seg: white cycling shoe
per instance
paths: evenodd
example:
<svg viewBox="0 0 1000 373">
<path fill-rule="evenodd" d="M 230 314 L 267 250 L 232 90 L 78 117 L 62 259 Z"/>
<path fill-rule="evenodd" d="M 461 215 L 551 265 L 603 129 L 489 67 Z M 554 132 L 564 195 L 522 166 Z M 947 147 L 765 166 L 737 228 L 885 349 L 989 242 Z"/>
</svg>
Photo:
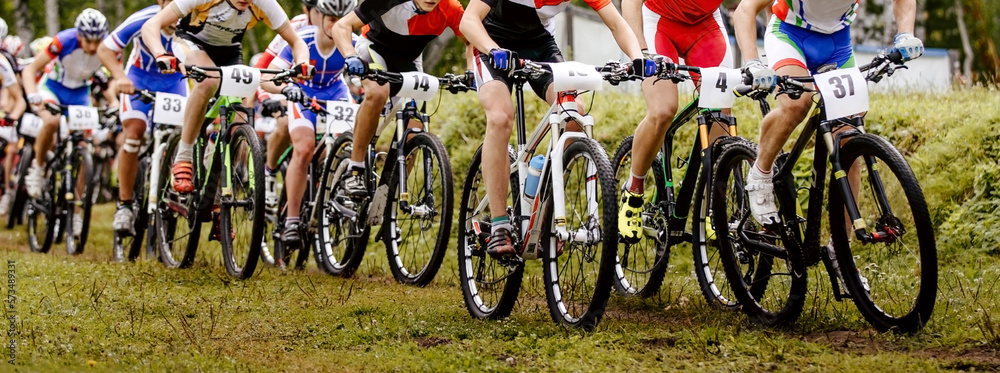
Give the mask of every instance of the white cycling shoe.
<svg viewBox="0 0 1000 373">
<path fill-rule="evenodd" d="M 764 174 L 758 170 L 756 166 L 752 166 L 746 178 L 746 184 L 745 189 L 748 195 L 748 202 L 753 218 L 762 225 L 772 224 L 780 222 L 773 191 L 772 175 L 768 174 Z"/>
<path fill-rule="evenodd" d="M 27 192 L 30 198 L 36 199 L 40 197 L 46 181 L 43 168 L 39 166 L 32 160 L 32 164 L 25 176 L 25 184 Z"/>
</svg>

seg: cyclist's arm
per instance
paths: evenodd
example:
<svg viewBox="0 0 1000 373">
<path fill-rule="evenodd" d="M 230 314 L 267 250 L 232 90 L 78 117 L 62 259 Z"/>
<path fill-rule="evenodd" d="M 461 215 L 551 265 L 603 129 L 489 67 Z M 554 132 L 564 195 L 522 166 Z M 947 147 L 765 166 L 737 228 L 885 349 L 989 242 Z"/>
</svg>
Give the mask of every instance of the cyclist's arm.
<svg viewBox="0 0 1000 373">
<path fill-rule="evenodd" d="M 6 113 L 12 118 L 20 118 L 27 108 L 27 104 L 24 98 L 21 87 L 16 82 L 5 87 L 8 94 L 6 98 L 13 102 L 13 107 Z M 5 82 L 0 82 L 3 84 L 8 84 Z"/>
<path fill-rule="evenodd" d="M 643 57 L 639 43 L 636 36 L 633 31 L 615 7 L 610 3 L 605 6 L 601 7 L 597 12 L 605 24 L 610 30 L 618 45 L 623 52 L 631 59 L 641 58 Z"/>
<path fill-rule="evenodd" d="M 756 20 L 756 15 L 761 11 L 767 8 L 772 2 L 772 0 L 742 0 L 733 15 L 732 20 L 738 46 L 745 62 L 760 58 L 757 47 Z"/>
<path fill-rule="evenodd" d="M 898 33 L 908 33 L 912 34 L 914 29 L 915 16 L 916 12 L 916 0 L 893 0 L 894 16 L 896 23 Z"/>
<path fill-rule="evenodd" d="M 24 87 L 24 92 L 26 95 L 30 95 L 38 93 L 38 89 L 36 81 L 36 76 L 39 72 L 44 71 L 45 66 L 55 57 L 48 53 L 47 51 L 53 47 L 49 46 L 44 53 L 39 53 L 31 63 L 22 70 L 22 83 Z"/>
<path fill-rule="evenodd" d="M 310 62 L 308 45 L 300 38 L 294 28 L 290 26 L 290 22 L 287 21 L 283 24 L 275 29 L 278 33 L 291 47 L 295 63 L 308 63 Z"/>
<path fill-rule="evenodd" d="M 141 37 L 143 42 L 148 48 L 151 54 L 155 57 L 159 56 L 167 52 L 160 39 L 161 29 L 176 24 L 183 15 L 175 2 L 173 2 L 161 10 L 154 16 L 144 23 L 141 30 Z"/>
<path fill-rule="evenodd" d="M 97 53 L 98 56 L 103 65 L 110 71 L 113 79 L 127 79 L 124 71 L 118 58 L 118 53 L 109 49 L 103 42 L 99 47 Z"/>
<path fill-rule="evenodd" d="M 280 86 L 269 80 L 262 80 L 260 87 L 266 92 L 270 94 L 280 94 L 282 89 L 285 84 L 280 85 Z M 279 58 L 275 58 L 267 67 L 267 69 L 286 69 L 290 67 L 289 63 L 285 63 Z"/>
<path fill-rule="evenodd" d="M 465 56 L 467 65 L 466 66 L 466 70 L 474 70 L 475 64 L 474 52 L 474 48 L 467 39 L 463 35 L 458 37 L 465 45 Z"/>
<path fill-rule="evenodd" d="M 643 26 L 642 11 L 643 0 L 622 0 L 621 4 L 623 17 L 631 28 L 638 41 L 640 48 L 644 50 L 649 48 L 645 42 Z"/>
<path fill-rule="evenodd" d="M 490 6 L 482 0 L 471 0 L 468 5 L 462 19 L 460 28 L 461 32 L 470 43 L 477 49 L 482 52 L 488 52 L 493 49 L 499 48 L 499 46 L 489 35 L 482 22 L 491 10 Z"/>
<path fill-rule="evenodd" d="M 347 57 L 357 55 L 357 52 L 352 41 L 352 34 L 354 30 L 362 28 L 364 24 L 355 12 L 351 12 L 338 21 L 334 27 L 332 36 L 338 49 L 340 49 L 343 55 Z"/>
</svg>

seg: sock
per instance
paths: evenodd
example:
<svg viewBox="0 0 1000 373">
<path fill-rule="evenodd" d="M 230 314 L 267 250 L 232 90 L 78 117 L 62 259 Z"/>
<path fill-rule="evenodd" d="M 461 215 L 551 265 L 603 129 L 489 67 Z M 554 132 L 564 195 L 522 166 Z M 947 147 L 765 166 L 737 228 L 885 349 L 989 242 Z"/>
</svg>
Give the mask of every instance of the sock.
<svg viewBox="0 0 1000 373">
<path fill-rule="evenodd" d="M 504 228 L 511 232 L 512 228 L 511 223 L 508 216 L 503 216 L 499 217 L 494 217 L 491 222 L 492 224 L 491 233 L 496 233 L 499 229 Z"/>
<path fill-rule="evenodd" d="M 193 143 L 189 144 L 182 140 L 178 142 L 177 153 L 174 160 L 174 163 L 185 161 L 190 162 L 193 160 L 193 149 L 194 145 Z"/>
<path fill-rule="evenodd" d="M 363 161 L 359 162 L 356 162 L 352 160 L 353 161 L 349 161 L 349 168 L 365 169 L 365 165 Z"/>
<path fill-rule="evenodd" d="M 299 217 L 286 217 L 285 222 L 285 227 L 287 228 L 291 227 L 292 224 L 297 224 L 301 221 Z"/>
<path fill-rule="evenodd" d="M 125 207 L 132 207 L 134 201 L 130 199 L 131 200 L 121 200 L 120 202 L 120 206 Z"/>
<path fill-rule="evenodd" d="M 753 169 L 761 175 L 769 175 L 771 174 L 771 170 L 765 171 L 760 167 L 756 161 L 755 162 L 753 166 Z"/>
<path fill-rule="evenodd" d="M 265 165 L 264 169 L 266 177 L 267 176 L 276 176 L 278 172 L 279 171 L 270 168 L 269 166 Z"/>
<path fill-rule="evenodd" d="M 644 188 L 644 182 L 647 175 L 637 175 L 634 173 L 630 172 L 630 177 L 626 184 L 626 190 L 631 193 L 638 194 L 643 194 Z"/>
</svg>

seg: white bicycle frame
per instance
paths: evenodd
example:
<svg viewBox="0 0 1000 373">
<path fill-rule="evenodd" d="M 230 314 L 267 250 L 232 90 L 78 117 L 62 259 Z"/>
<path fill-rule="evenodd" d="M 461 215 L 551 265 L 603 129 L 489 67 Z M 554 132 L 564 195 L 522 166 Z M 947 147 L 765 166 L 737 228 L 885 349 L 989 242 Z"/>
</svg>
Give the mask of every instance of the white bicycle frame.
<svg viewBox="0 0 1000 373">
<path fill-rule="evenodd" d="M 147 212 L 151 217 L 154 213 L 158 202 L 159 191 L 160 187 L 158 183 L 160 176 L 160 166 L 163 154 L 169 144 L 167 141 L 171 134 L 179 131 L 179 127 L 166 125 L 154 124 L 153 141 L 153 151 L 150 164 L 150 178 L 147 182 L 149 186 L 147 200 Z"/>
<path fill-rule="evenodd" d="M 555 234 L 559 240 L 566 241 L 592 243 L 602 241 L 599 229 L 582 228 L 571 232 L 566 228 L 566 211 L 563 154 L 569 140 L 593 138 L 594 117 L 580 113 L 575 99 L 580 93 L 560 94 L 560 101 L 550 107 L 525 144 L 518 144 L 516 160 L 509 172 L 518 175 L 519 190 L 524 191 L 530 160 L 542 142 L 545 135 L 551 132 L 550 140 L 545 152 L 547 159 L 539 178 L 538 189 L 530 206 L 522 201 L 520 211 L 516 211 L 515 221 L 521 224 L 521 232 L 526 232 L 522 238 L 524 249 L 521 255 L 523 259 L 536 259 L 540 257 L 539 239 L 543 228 L 539 213 L 542 207 L 543 191 L 546 175 L 550 175 L 553 192 L 553 221 L 555 225 Z M 598 214 L 596 166 L 593 162 L 588 162 L 586 187 L 588 196 L 587 209 L 588 217 Z M 583 132 L 565 131 L 565 125 L 573 120 L 582 126 Z M 473 216 L 481 214 L 488 206 L 488 199 L 483 199 L 476 208 Z M 512 198 L 523 198 L 520 194 Z M 530 219 L 518 218 L 530 216 Z M 573 97 L 567 100 L 563 97 Z"/>
</svg>

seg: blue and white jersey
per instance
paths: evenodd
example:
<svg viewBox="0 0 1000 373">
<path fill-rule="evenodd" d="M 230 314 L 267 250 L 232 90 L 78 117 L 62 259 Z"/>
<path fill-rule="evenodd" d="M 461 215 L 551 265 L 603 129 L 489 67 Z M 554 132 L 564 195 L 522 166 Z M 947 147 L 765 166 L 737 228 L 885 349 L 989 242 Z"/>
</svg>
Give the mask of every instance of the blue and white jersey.
<svg viewBox="0 0 1000 373">
<path fill-rule="evenodd" d="M 314 66 L 316 71 L 311 80 L 302 83 L 302 86 L 309 92 L 315 91 L 338 84 L 343 84 L 340 80 L 344 65 L 344 57 L 338 47 L 334 48 L 326 55 L 321 55 L 316 41 L 318 28 L 315 26 L 307 26 L 297 32 L 300 38 L 306 43 L 309 48 L 310 57 L 310 64 Z M 291 67 L 293 59 L 291 46 L 286 45 L 272 62 L 277 67 L 283 69 L 287 69 Z M 352 44 L 356 44 L 356 36 L 352 36 Z"/>
<path fill-rule="evenodd" d="M 134 41 L 134 45 L 126 66 L 127 73 L 133 69 L 139 69 L 152 74 L 159 74 L 160 70 L 156 67 L 155 58 L 141 40 L 141 29 L 145 22 L 158 13 L 161 9 L 159 5 L 151 5 L 131 15 L 120 25 L 109 34 L 103 41 L 103 45 L 114 52 L 121 52 L 129 43 Z M 173 52 L 173 37 L 165 34 L 161 30 L 161 42 L 168 52 Z"/>
<path fill-rule="evenodd" d="M 45 51 L 54 62 L 53 67 L 45 76 L 50 83 L 57 83 L 69 89 L 74 89 L 88 86 L 91 78 L 102 65 L 96 53 L 92 55 L 86 54 L 79 46 L 76 27 L 59 32 Z"/>
</svg>

